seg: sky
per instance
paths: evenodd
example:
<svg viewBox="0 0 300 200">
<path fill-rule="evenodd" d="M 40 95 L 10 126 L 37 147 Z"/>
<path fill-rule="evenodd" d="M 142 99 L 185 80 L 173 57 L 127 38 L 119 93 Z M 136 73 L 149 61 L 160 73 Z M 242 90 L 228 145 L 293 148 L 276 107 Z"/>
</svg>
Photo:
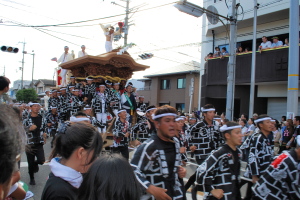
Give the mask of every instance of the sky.
<svg viewBox="0 0 300 200">
<path fill-rule="evenodd" d="M 4 73 L 5 66 L 5 75 L 13 81 L 21 78 L 21 73 L 23 44 L 25 40 L 25 49 L 28 53 L 24 55 L 24 80 L 31 80 L 32 75 L 33 56 L 29 54 L 34 51 L 35 55 L 34 66 L 34 79 L 52 79 L 57 63 L 49 60 L 54 57 L 59 58 L 64 50 L 64 46 L 69 46 L 70 50 L 74 50 L 76 57 L 80 48 L 83 44 L 87 47 L 86 51 L 91 55 L 97 55 L 105 53 L 104 43 L 105 39 L 103 32 L 98 23 L 115 25 L 120 21 L 124 21 L 125 15 L 120 15 L 125 13 L 126 2 L 123 0 L 115 0 L 113 1 L 121 6 L 110 3 L 114 0 L 109 1 L 105 0 L 88 0 L 84 1 L 74 0 L 54 0 L 50 1 L 30 0 L 23 1 L 19 0 L 0 0 L 0 18 L 3 23 L 0 23 L 0 46 L 4 45 L 20 48 L 19 53 L 16 54 L 4 52 L 0 52 L 0 76 Z M 136 46 L 127 50 L 138 63 L 151 66 L 146 71 L 135 73 L 132 78 L 141 78 L 146 74 L 158 71 L 162 68 L 174 66 L 191 61 L 191 60 L 200 61 L 200 47 L 195 45 L 185 45 L 191 43 L 200 42 L 202 33 L 202 18 L 197 18 L 186 14 L 179 11 L 173 6 L 175 1 L 167 0 L 153 0 L 149 1 L 139 0 L 134 0 L 130 1 L 130 8 L 137 6 L 142 5 L 138 10 L 134 9 L 130 16 L 129 24 L 131 24 L 128 36 L 128 43 L 135 43 Z M 150 59 L 144 60 L 139 59 L 138 55 L 144 53 L 153 53 L 154 57 Z M 56 26 L 44 26 L 83 21 L 92 19 L 99 19 L 87 22 Z M 113 47 L 122 46 L 124 42 L 122 38 L 120 41 L 113 44 Z M 42 25 L 43 27 L 22 27 L 22 25 L 38 26 Z M 202 1 L 191 0 L 190 2 L 198 3 Z"/>
</svg>

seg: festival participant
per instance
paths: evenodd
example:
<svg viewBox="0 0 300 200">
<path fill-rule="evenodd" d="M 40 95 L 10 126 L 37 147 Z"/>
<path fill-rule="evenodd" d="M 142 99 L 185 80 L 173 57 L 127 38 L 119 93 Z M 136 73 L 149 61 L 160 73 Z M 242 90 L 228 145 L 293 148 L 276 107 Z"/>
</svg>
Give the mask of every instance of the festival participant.
<svg viewBox="0 0 300 200">
<path fill-rule="evenodd" d="M 102 139 L 100 135 L 92 125 L 82 122 L 74 122 L 70 124 L 66 123 L 60 130 L 57 136 L 53 151 L 50 157 L 52 158 L 50 164 L 51 172 L 44 188 L 41 199 L 46 200 L 55 200 L 59 199 L 72 200 L 77 199 L 78 189 L 82 182 L 83 178 L 82 173 L 86 173 L 91 165 L 99 155 L 102 148 Z"/>
<path fill-rule="evenodd" d="M 68 50 L 69 52 L 69 48 L 70 47 L 66 46 L 64 47 L 64 51 L 65 51 L 57 61 L 57 62 L 62 64 L 63 63 L 67 62 L 74 59 L 72 55 L 72 54 L 69 53 Z M 67 80 L 66 79 L 67 71 L 69 70 L 65 69 L 61 69 L 61 73 L 62 81 L 61 86 L 66 86 L 67 82 L 66 82 Z"/>
<path fill-rule="evenodd" d="M 73 94 L 71 98 L 70 107 L 70 114 L 71 116 L 81 110 L 81 109 L 84 105 L 86 102 L 87 98 L 84 99 L 84 101 L 80 101 L 79 96 L 78 98 L 79 93 L 79 89 L 75 88 L 72 90 Z"/>
<path fill-rule="evenodd" d="M 153 118 L 152 119 L 152 114 L 154 114 L 156 107 L 153 105 L 148 107 L 145 114 L 146 116 L 146 120 L 141 121 L 134 125 L 134 126 L 131 130 L 132 140 L 135 141 L 136 141 L 135 144 L 136 146 L 139 145 L 144 142 L 151 137 L 152 134 L 156 134 L 156 131 Z"/>
<path fill-rule="evenodd" d="M 218 199 L 237 200 L 241 200 L 241 196 L 239 188 L 239 180 L 242 154 L 241 150 L 236 147 L 242 144 L 242 140 L 241 125 L 234 122 L 229 122 L 220 128 L 226 143 L 221 147 L 214 151 L 208 157 L 197 169 L 197 176 L 196 180 L 199 185 L 201 191 L 205 192 L 204 199 Z"/>
<path fill-rule="evenodd" d="M 90 199 L 97 200 L 140 200 L 141 192 L 140 185 L 136 178 L 128 161 L 121 156 L 117 154 L 110 155 L 104 155 L 94 162 L 87 173 L 84 177 L 80 188 L 79 189 L 78 200 L 86 200 Z"/>
<path fill-rule="evenodd" d="M 92 112 L 92 108 L 88 105 L 87 104 L 84 108 L 84 112 L 85 116 L 89 118 L 90 122 L 93 126 L 101 129 L 105 127 L 105 124 L 104 124 L 100 122 L 93 116 Z"/>
<path fill-rule="evenodd" d="M 21 134 L 25 132 L 24 131 L 22 125 L 19 120 L 20 119 L 16 112 L 9 106 L 4 104 L 0 104 L 0 145 L 0 167 L 1 171 L 0 176 L 0 200 L 5 200 L 9 192 L 14 178 L 14 174 L 17 164 L 20 159 L 20 155 L 24 149 L 24 144 L 22 144 L 22 140 L 24 140 L 25 136 Z M 19 199 L 25 199 L 24 198 Z"/>
<path fill-rule="evenodd" d="M 112 95 L 111 102 L 111 107 L 113 112 L 116 118 L 119 115 L 117 114 L 119 109 L 121 109 L 121 93 L 119 89 L 120 84 L 118 83 L 113 83 Z"/>
<path fill-rule="evenodd" d="M 103 124 L 106 124 L 107 118 L 107 110 L 109 103 L 109 95 L 106 91 L 106 86 L 104 85 L 99 85 L 99 92 L 95 94 L 97 95 L 92 99 L 92 103 L 91 106 L 93 109 L 96 115 L 97 120 Z M 106 131 L 106 125 L 105 127 L 99 130 L 100 133 L 105 133 Z"/>
<path fill-rule="evenodd" d="M 285 151 L 274 160 L 271 164 L 260 177 L 260 178 L 256 183 L 252 189 L 255 197 L 252 199 L 257 200 L 273 199 L 276 200 L 293 200 L 300 199 L 299 179 L 300 175 L 299 171 L 300 151 L 300 147 L 289 151 Z M 300 139 L 298 142 L 298 146 L 300 146 Z"/>
<path fill-rule="evenodd" d="M 132 86 L 133 86 L 131 82 L 129 82 L 125 88 L 125 92 L 121 95 L 121 100 L 122 108 L 126 110 L 129 115 L 128 123 L 132 123 L 132 119 L 135 111 L 136 111 L 136 104 L 137 106 L 134 95 L 132 93 Z"/>
<path fill-rule="evenodd" d="M 193 152 L 197 163 L 199 165 L 206 159 L 211 152 L 217 148 L 219 140 L 220 140 L 220 135 L 219 128 L 215 121 L 213 120 L 215 115 L 215 109 L 213 105 L 209 104 L 208 104 L 204 106 L 202 110 L 204 118 L 203 121 L 199 122 L 190 129 L 189 130 L 188 134 L 190 137 L 189 145 L 189 149 Z M 195 174 L 191 176 L 185 186 L 185 190 L 187 191 L 191 185 L 195 182 L 196 178 L 196 172 Z M 193 188 L 192 193 L 194 197 L 196 194 L 197 188 Z"/>
<path fill-rule="evenodd" d="M 60 88 L 61 94 L 59 98 L 59 108 L 58 106 L 59 119 L 60 123 L 61 123 L 69 119 L 69 113 L 70 115 L 69 110 L 70 112 L 69 107 L 69 98 L 67 92 L 67 88 Z"/>
<path fill-rule="evenodd" d="M 27 144 L 26 153 L 28 165 L 28 171 L 30 178 L 30 185 L 35 185 L 36 183 L 34 177 L 34 173 L 36 173 L 40 170 L 38 164 L 43 165 L 45 161 L 44 149 L 43 146 L 46 142 L 46 132 L 45 134 L 46 121 L 39 113 L 40 108 L 40 104 L 36 102 L 34 102 L 30 104 L 31 109 L 31 113 L 29 114 L 28 118 L 23 121 L 23 124 L 25 128 L 27 136 Z M 34 160 L 36 156 L 37 160 Z"/>
<path fill-rule="evenodd" d="M 51 109 L 49 113 L 47 113 L 46 118 L 45 116 L 47 125 L 50 130 L 50 135 L 52 138 L 51 144 L 51 148 L 53 148 L 53 143 L 55 139 L 56 133 L 56 131 L 58 127 L 59 117 L 58 118 L 57 108 L 55 107 L 50 107 L 50 109 Z"/>
<path fill-rule="evenodd" d="M 67 87 L 67 91 L 69 94 L 75 86 L 76 88 L 78 85 L 76 82 L 76 78 L 73 76 L 71 76 L 70 79 L 70 83 L 67 84 L 66 89 Z M 72 87 L 70 86 L 73 86 L 73 88 Z"/>
<path fill-rule="evenodd" d="M 48 111 L 48 106 L 49 108 L 48 102 L 50 97 L 49 93 L 51 92 L 48 90 L 45 91 L 45 96 L 42 98 L 44 98 L 44 102 L 45 110 Z"/>
<path fill-rule="evenodd" d="M 51 107 L 55 107 L 58 108 L 59 106 L 60 100 L 58 96 L 57 95 L 57 91 L 58 90 L 54 89 L 50 92 L 52 93 L 52 97 L 49 98 L 48 103 L 48 111 L 52 110 L 51 109 Z"/>
<path fill-rule="evenodd" d="M 109 25 L 103 26 L 105 25 L 101 24 L 100 25 L 104 32 L 105 38 L 106 36 L 105 48 L 107 53 L 112 51 L 113 47 L 112 46 L 112 42 L 115 35 L 120 35 L 122 32 L 122 28 L 121 26 L 119 30 L 115 32 L 115 30 L 113 26 Z"/>
<path fill-rule="evenodd" d="M 135 108 L 141 112 L 145 113 L 147 107 L 145 103 L 144 102 L 144 98 L 145 100 L 144 96 L 139 96 L 138 100 L 140 101 L 138 102 L 137 103 L 137 107 Z M 144 119 L 144 117 L 139 115 L 138 114 L 137 123 L 139 122 L 139 121 Z"/>
<path fill-rule="evenodd" d="M 153 134 L 151 138 L 138 147 L 131 161 L 131 165 L 138 180 L 143 190 L 143 195 L 140 199 L 149 200 L 159 199 L 168 200 L 175 199 L 182 200 L 184 195 L 183 186 L 179 181 L 179 178 L 185 177 L 186 173 L 186 169 L 181 166 L 180 144 L 177 138 L 175 137 L 176 133 L 176 127 L 175 117 L 177 116 L 176 109 L 167 105 L 165 105 L 158 108 L 155 112 L 153 117 L 155 126 L 157 130 L 157 135 Z"/>
<path fill-rule="evenodd" d="M 85 45 L 82 45 L 81 47 L 81 51 L 78 52 L 78 58 L 88 55 L 88 53 L 84 50 L 86 49 Z"/>
<path fill-rule="evenodd" d="M 260 132 L 256 134 L 253 134 L 249 139 L 249 154 L 246 171 L 244 175 L 247 178 L 252 179 L 252 183 L 255 184 L 270 164 L 272 160 L 274 155 L 274 151 L 272 147 L 268 138 L 269 134 L 273 133 L 272 132 L 273 125 L 271 121 L 273 119 L 266 115 L 261 115 L 254 121 L 257 126 L 258 127 Z M 245 199 L 250 199 L 252 195 L 251 196 L 251 191 L 250 187 L 253 185 L 249 182 L 248 185 L 247 195 Z"/>
<path fill-rule="evenodd" d="M 130 139 L 130 125 L 128 121 L 126 120 L 127 114 L 126 110 L 122 109 L 121 108 L 118 112 L 118 118 L 115 122 L 113 130 L 114 145 L 113 143 L 114 148 L 113 149 L 114 153 L 121 153 L 124 158 L 128 160 L 129 159 L 129 155 L 128 146 Z"/>
<path fill-rule="evenodd" d="M 93 82 L 94 79 L 91 77 L 87 77 L 86 80 L 87 82 L 84 87 L 84 96 L 88 98 L 88 101 L 86 102 L 90 103 L 92 99 L 95 95 L 96 91 L 96 84 L 94 83 Z"/>
</svg>

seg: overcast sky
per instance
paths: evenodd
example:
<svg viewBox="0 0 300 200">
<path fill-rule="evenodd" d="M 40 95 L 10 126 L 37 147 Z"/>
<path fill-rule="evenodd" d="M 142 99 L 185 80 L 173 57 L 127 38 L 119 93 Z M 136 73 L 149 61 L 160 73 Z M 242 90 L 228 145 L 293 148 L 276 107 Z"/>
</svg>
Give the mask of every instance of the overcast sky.
<svg viewBox="0 0 300 200">
<path fill-rule="evenodd" d="M 91 55 L 97 55 L 105 53 L 104 43 L 105 39 L 103 32 L 98 23 L 117 25 L 116 22 L 124 21 L 124 15 L 115 17 L 110 16 L 119 15 L 125 13 L 125 9 L 106 0 L 87 0 L 83 1 L 75 0 L 54 0 L 50 1 L 32 0 L 20 1 L 22 0 L 0 0 L 0 18 L 4 23 L 0 23 L 0 46 L 7 45 L 20 48 L 19 54 L 0 52 L 0 75 L 2 75 L 5 67 L 5 74 L 13 81 L 21 78 L 21 72 L 19 69 L 21 66 L 23 44 L 18 42 L 26 42 L 25 49 L 29 54 L 33 49 L 35 53 L 35 62 L 34 79 L 44 78 L 53 79 L 54 69 L 57 65 L 55 62 L 49 60 L 54 57 L 60 57 L 66 45 L 70 47 L 70 51 L 74 50 L 76 57 L 81 45 L 85 44 L 87 48 L 86 51 Z M 148 65 L 152 68 L 142 73 L 136 73 L 133 78 L 141 78 L 143 74 L 153 71 L 157 71 L 163 67 L 169 67 L 193 60 L 200 61 L 200 47 L 196 46 L 188 46 L 176 48 L 169 48 L 166 50 L 158 50 L 164 48 L 177 46 L 201 41 L 202 28 L 202 18 L 196 18 L 178 11 L 172 4 L 161 6 L 162 5 L 174 2 L 169 0 L 153 0 L 149 1 L 139 0 L 134 0 L 130 2 L 130 7 L 146 4 L 134 13 L 129 21 L 131 25 L 129 30 L 128 43 L 132 42 L 138 45 L 128 50 L 134 59 L 138 58 L 138 54 L 149 52 L 155 55 L 152 59 L 146 60 L 136 60 L 142 64 Z M 16 24 L 37 25 L 50 25 L 81 21 L 101 18 L 106 19 L 97 20 L 84 23 L 79 23 L 63 26 L 55 26 L 38 28 L 15 26 L 11 26 Z M 24 80 L 31 80 L 32 60 L 32 55 L 25 55 Z M 122 38 L 119 42 L 112 44 L 115 47 L 122 45 L 124 41 Z M 114 1 L 125 7 L 126 2 L 119 0 Z M 144 11 L 143 10 L 157 6 L 161 7 Z M 193 0 L 189 2 L 197 3 L 199 1 Z"/>
</svg>

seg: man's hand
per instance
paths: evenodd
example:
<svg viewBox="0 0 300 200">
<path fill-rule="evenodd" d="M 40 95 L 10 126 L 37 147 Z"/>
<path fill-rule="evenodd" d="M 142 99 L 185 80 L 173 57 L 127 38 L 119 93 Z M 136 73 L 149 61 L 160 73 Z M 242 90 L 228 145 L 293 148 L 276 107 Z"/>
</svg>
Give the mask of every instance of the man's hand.
<svg viewBox="0 0 300 200">
<path fill-rule="evenodd" d="M 181 166 L 179 166 L 177 171 L 179 179 L 180 178 L 184 178 L 186 175 L 187 170 L 183 167 Z"/>
<path fill-rule="evenodd" d="M 31 127 L 30 125 L 29 131 L 32 131 L 38 128 L 37 127 L 36 125 L 32 125 Z"/>
<path fill-rule="evenodd" d="M 172 200 L 172 198 L 170 196 L 166 194 L 167 190 L 162 188 L 151 185 L 150 185 L 146 191 L 148 193 L 154 196 L 156 200 Z"/>
<path fill-rule="evenodd" d="M 184 147 L 180 147 L 180 153 L 182 154 L 186 152 L 186 148 Z"/>
<path fill-rule="evenodd" d="M 190 148 L 191 152 L 193 152 L 198 148 L 195 146 L 191 146 Z"/>
<path fill-rule="evenodd" d="M 89 99 L 87 97 L 84 97 L 83 101 L 85 102 Z"/>
<path fill-rule="evenodd" d="M 134 141 L 133 142 L 134 147 L 135 146 L 138 146 L 142 143 L 140 141 L 136 140 Z"/>
<path fill-rule="evenodd" d="M 225 192 L 221 189 L 214 189 L 209 192 L 215 197 L 215 198 L 220 199 L 223 197 L 224 193 Z"/>
<path fill-rule="evenodd" d="M 50 127 L 51 127 L 52 123 L 47 123 L 47 126 Z"/>
<path fill-rule="evenodd" d="M 125 137 L 129 137 L 130 133 L 128 132 L 123 136 Z"/>
<path fill-rule="evenodd" d="M 258 176 L 254 175 L 252 175 L 252 183 L 254 184 L 259 180 Z"/>
</svg>

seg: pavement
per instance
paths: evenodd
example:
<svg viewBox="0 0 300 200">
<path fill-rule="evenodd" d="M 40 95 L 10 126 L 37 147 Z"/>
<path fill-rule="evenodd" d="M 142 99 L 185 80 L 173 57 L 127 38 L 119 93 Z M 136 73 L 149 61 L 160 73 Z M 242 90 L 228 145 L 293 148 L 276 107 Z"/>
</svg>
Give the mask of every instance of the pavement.
<svg viewBox="0 0 300 200">
<path fill-rule="evenodd" d="M 44 146 L 45 156 L 46 162 L 44 165 L 40 165 L 39 168 L 39 172 L 35 174 L 35 177 L 36 185 L 29 185 L 30 178 L 29 177 L 28 171 L 28 167 L 26 155 L 25 153 L 22 154 L 21 161 L 21 166 L 20 170 L 21 174 L 21 181 L 25 182 L 28 186 L 30 191 L 34 193 L 34 197 L 29 200 L 40 200 L 42 195 L 43 189 L 47 180 L 50 170 L 49 163 L 47 162 L 52 149 L 50 145 L 50 141 L 53 139 L 48 137 L 47 142 Z M 187 168 L 187 174 L 185 178 L 184 177 L 184 182 L 187 182 L 188 178 L 194 173 L 198 165 L 194 163 L 192 159 L 191 158 L 191 162 L 187 163 L 186 170 Z M 203 194 L 202 192 L 198 192 L 197 199 L 199 200 L 203 200 Z M 187 194 L 187 200 L 192 200 L 191 195 L 188 191 Z M 245 165 L 245 163 L 242 163 L 242 172 L 240 173 L 243 173 Z M 243 195 L 245 192 L 245 186 L 241 189 Z M 130 152 L 130 158 L 133 153 L 134 152 Z"/>
</svg>

